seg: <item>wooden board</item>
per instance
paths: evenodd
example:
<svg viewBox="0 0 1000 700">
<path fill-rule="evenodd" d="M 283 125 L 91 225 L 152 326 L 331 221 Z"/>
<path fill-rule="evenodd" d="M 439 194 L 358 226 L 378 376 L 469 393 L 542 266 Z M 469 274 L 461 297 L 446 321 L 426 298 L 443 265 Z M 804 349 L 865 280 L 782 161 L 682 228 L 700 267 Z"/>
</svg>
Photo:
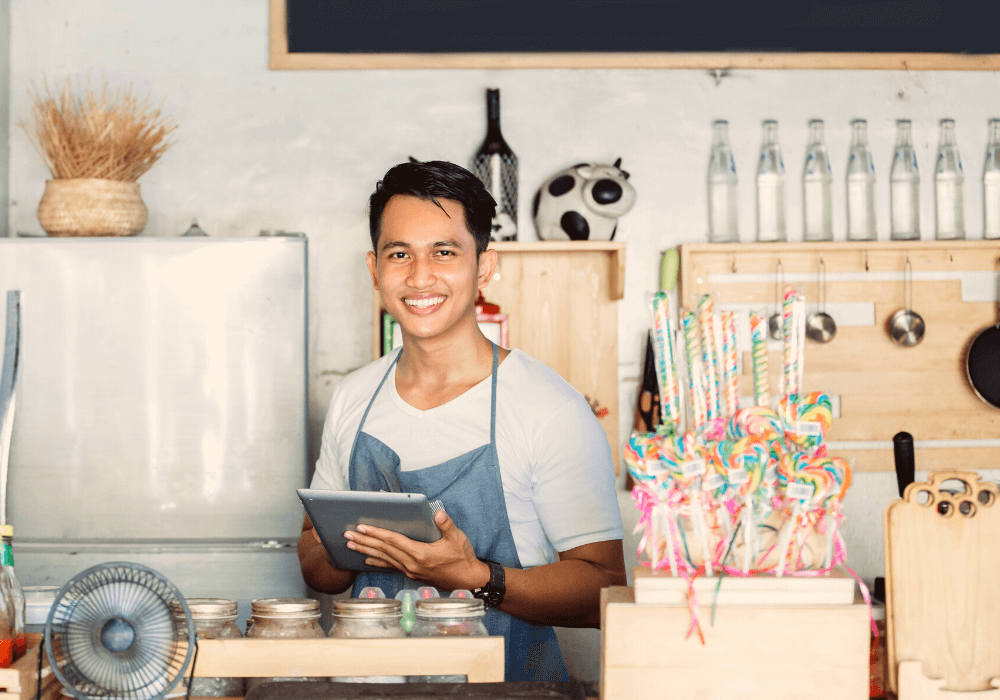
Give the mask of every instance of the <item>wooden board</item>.
<svg viewBox="0 0 1000 700">
<path fill-rule="evenodd" d="M 850 605 L 854 602 L 856 580 L 838 569 L 828 575 L 803 577 L 789 576 L 778 577 L 771 575 L 747 577 L 725 576 L 719 586 L 719 578 L 700 576 L 693 583 L 700 607 L 753 605 L 760 606 Z M 639 566 L 633 568 L 635 602 L 640 605 L 663 605 L 684 606 L 688 604 L 689 587 L 686 579 L 672 576 L 669 571 L 654 571 L 647 567 Z"/>
<path fill-rule="evenodd" d="M 695 636 L 684 639 L 691 621 L 688 607 L 636 605 L 632 588 L 614 587 L 602 590 L 601 700 L 661 700 L 670 698 L 708 700 L 777 700 L 805 698 L 812 700 L 861 700 L 868 697 L 870 633 L 867 605 L 859 601 L 851 605 L 786 607 L 740 606 L 716 608 L 714 626 L 707 611 L 699 617 L 706 642 L 703 646 Z"/>
<path fill-rule="evenodd" d="M 973 471 L 932 472 L 928 482 L 914 482 L 905 489 L 904 498 L 891 504 L 885 512 L 886 592 L 888 640 L 888 672 L 891 689 L 898 691 L 896 665 L 906 661 L 919 662 L 926 679 L 943 679 L 937 686 L 948 691 L 983 691 L 993 689 L 992 680 L 1000 677 L 1000 599 L 997 595 L 997 575 L 1000 570 L 1000 491 L 995 484 L 985 482 Z M 953 495 L 940 487 L 948 479 L 959 479 L 969 486 L 966 493 Z M 972 504 L 969 516 L 961 512 L 964 503 Z M 919 501 L 924 493 L 929 497 L 925 505 Z M 946 507 L 948 512 L 942 516 L 938 509 Z"/>
<path fill-rule="evenodd" d="M 439 675 L 458 674 L 467 675 L 470 682 L 503 682 L 505 661 L 503 637 L 456 637 L 346 640 L 342 639 L 304 639 L 270 640 L 263 639 L 199 640 L 198 657 L 194 672 L 195 677 L 246 677 L 299 676 L 306 677 L 404 675 Z"/>
<path fill-rule="evenodd" d="M 607 411 L 597 419 L 607 434 L 617 475 L 620 454 L 618 420 L 618 323 L 617 300 L 623 296 L 625 244 L 621 242 L 521 243 L 493 243 L 499 254 L 499 261 L 492 280 L 484 292 L 485 298 L 509 316 L 510 347 L 518 348 L 548 365 L 587 398 Z M 381 303 L 377 292 L 373 292 L 372 322 L 373 358 L 381 356 Z"/>
<path fill-rule="evenodd" d="M 821 255 L 828 275 L 827 303 L 871 304 L 874 308 L 874 326 L 838 326 L 837 335 L 828 345 L 807 341 L 803 389 L 839 395 L 841 411 L 826 438 L 831 442 L 871 442 L 879 444 L 836 451 L 839 456 L 855 459 L 853 468 L 858 471 L 893 470 L 891 439 L 899 431 L 911 432 L 916 441 L 916 469 L 994 468 L 996 446 L 971 444 L 960 447 L 939 441 L 1000 440 L 1000 411 L 984 403 L 972 392 L 964 368 L 968 344 L 982 328 L 997 322 L 997 304 L 991 300 L 963 301 L 961 275 L 1000 271 L 1000 240 L 973 241 L 855 242 L 769 244 L 681 245 L 680 305 L 692 309 L 702 294 L 713 294 L 717 308 L 730 304 L 750 305 L 769 314 L 774 311 L 777 263 L 781 262 L 785 276 L 812 304 L 818 300 L 816 278 Z M 886 329 L 890 316 L 903 306 L 902 270 L 907 256 L 917 277 L 913 283 L 913 308 L 925 319 L 927 331 L 923 342 L 909 349 L 892 343 Z M 773 347 L 768 351 L 772 394 L 776 396 L 782 364 L 781 352 Z M 743 353 L 742 395 L 752 395 L 752 366 L 749 353 Z M 838 273 L 850 279 L 835 280 Z"/>
</svg>

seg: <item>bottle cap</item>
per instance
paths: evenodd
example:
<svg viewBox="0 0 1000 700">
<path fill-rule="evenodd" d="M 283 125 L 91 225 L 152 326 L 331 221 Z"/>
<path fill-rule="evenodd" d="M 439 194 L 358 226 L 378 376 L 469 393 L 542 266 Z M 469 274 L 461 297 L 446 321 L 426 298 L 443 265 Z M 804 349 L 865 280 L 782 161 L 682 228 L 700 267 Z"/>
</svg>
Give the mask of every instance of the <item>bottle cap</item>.
<svg viewBox="0 0 1000 700">
<path fill-rule="evenodd" d="M 7 524 L 5 525 L 0 525 L 0 536 L 7 537 L 13 537 L 14 531 L 12 525 Z"/>
<path fill-rule="evenodd" d="M 333 601 L 333 617 L 366 618 L 400 617 L 402 613 L 402 604 L 400 600 L 381 598 L 350 598 Z"/>
<path fill-rule="evenodd" d="M 469 599 L 465 598 L 431 598 L 417 600 L 415 604 L 416 616 L 422 618 L 482 617 L 486 614 L 483 601 L 476 598 Z"/>
<path fill-rule="evenodd" d="M 270 598 L 252 600 L 252 616 L 256 617 L 279 618 L 317 618 L 321 614 L 319 600 L 304 598 Z"/>
</svg>

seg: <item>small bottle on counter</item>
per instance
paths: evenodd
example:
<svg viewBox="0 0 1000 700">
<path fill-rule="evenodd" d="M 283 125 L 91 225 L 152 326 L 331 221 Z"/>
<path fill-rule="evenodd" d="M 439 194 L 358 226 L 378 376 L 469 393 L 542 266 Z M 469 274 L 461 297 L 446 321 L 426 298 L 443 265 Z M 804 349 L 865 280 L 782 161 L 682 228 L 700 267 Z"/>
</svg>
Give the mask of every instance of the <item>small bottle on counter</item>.
<svg viewBox="0 0 1000 700">
<path fill-rule="evenodd" d="M 319 601 L 314 599 L 300 598 L 269 598 L 252 601 L 252 611 L 246 634 L 246 638 L 277 639 L 318 639 L 327 637 L 319 623 L 321 613 Z M 247 678 L 246 689 L 248 693 L 255 687 L 271 681 L 326 681 L 325 677 L 263 677 L 259 678 Z"/>
<path fill-rule="evenodd" d="M 244 638 L 236 622 L 238 611 L 238 601 L 218 598 L 191 598 L 186 600 L 193 622 L 197 639 L 229 639 Z M 190 684 L 190 695 L 200 697 L 242 697 L 244 693 L 244 679 L 232 677 L 197 677 L 184 679 L 183 686 L 186 690 Z M 183 608 L 175 602 L 171 604 L 171 612 L 175 620 L 183 621 L 185 617 Z"/>
<path fill-rule="evenodd" d="M 485 610 L 483 601 L 476 598 L 450 597 L 448 598 L 430 598 L 417 600 L 415 607 L 416 621 L 411 635 L 415 637 L 461 636 L 489 636 L 483 621 Z M 467 675 L 439 675 L 435 676 L 409 676 L 409 682 L 467 682 Z"/>
<path fill-rule="evenodd" d="M 809 122 L 809 137 L 802 179 L 803 205 L 803 241 L 833 241 L 832 216 L 832 172 L 824 136 L 824 122 L 819 119 L 814 119 Z"/>
<path fill-rule="evenodd" d="M 785 242 L 787 238 L 786 209 L 785 195 L 786 191 L 786 176 L 777 135 L 778 123 L 774 120 L 766 120 L 763 124 L 763 140 L 756 178 L 757 194 L 757 242 Z"/>
<path fill-rule="evenodd" d="M 935 177 L 936 239 L 941 240 L 965 239 L 964 210 L 964 199 L 963 195 L 964 175 L 955 133 L 955 124 L 953 119 L 943 119 L 940 123 L 940 139 L 937 157 Z"/>
<path fill-rule="evenodd" d="M 890 212 L 891 226 L 890 239 L 895 240 L 920 240 L 919 186 L 920 180 L 915 150 L 912 143 L 911 123 L 910 119 L 901 119 L 896 121 L 897 135 L 894 154 L 890 174 Z"/>
<path fill-rule="evenodd" d="M 708 241 L 715 243 L 739 243 L 737 196 L 737 174 L 728 135 L 728 122 L 724 120 L 716 120 L 713 125 L 713 140 L 708 171 L 708 210 L 709 226 Z"/>
<path fill-rule="evenodd" d="M 15 614 L 15 608 L 14 601 L 6 575 L 0 575 L 0 668 L 8 668 L 14 661 L 14 654 L 16 637 Z"/>
<path fill-rule="evenodd" d="M 867 121 L 863 119 L 856 119 L 851 122 L 852 126 L 852 138 L 847 169 L 847 240 L 856 241 L 869 241 L 876 240 L 875 188 L 875 173 L 873 161 L 868 142 L 867 131 Z"/>
<path fill-rule="evenodd" d="M 983 175 L 983 192 L 984 238 L 995 239 L 1000 237 L 1000 119 L 990 119 L 988 123 L 988 140 Z"/>
<path fill-rule="evenodd" d="M 401 600 L 372 597 L 335 600 L 333 604 L 333 623 L 328 634 L 329 638 L 348 639 L 400 638 L 408 636 L 400 624 L 403 612 Z M 364 683 L 406 683 L 406 676 L 388 676 L 334 676 L 329 680 L 337 682 Z"/>
<path fill-rule="evenodd" d="M 2 537 L 2 563 L 3 573 L 10 591 L 14 608 L 15 635 L 14 658 L 19 658 L 27 651 L 26 630 L 26 620 L 25 616 L 26 604 L 24 592 L 15 570 L 14 563 L 12 542 L 14 533 L 12 525 L 1 525 L 0 530 Z"/>
</svg>

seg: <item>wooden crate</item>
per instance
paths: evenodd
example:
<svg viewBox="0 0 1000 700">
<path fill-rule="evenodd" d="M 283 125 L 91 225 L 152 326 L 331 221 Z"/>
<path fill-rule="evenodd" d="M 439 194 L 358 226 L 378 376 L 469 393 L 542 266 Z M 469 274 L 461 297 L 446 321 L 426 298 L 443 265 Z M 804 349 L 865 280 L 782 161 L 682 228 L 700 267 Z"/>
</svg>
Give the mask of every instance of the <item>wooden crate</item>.
<svg viewBox="0 0 1000 700">
<path fill-rule="evenodd" d="M 598 421 L 607 434 L 617 475 L 621 454 L 619 442 L 618 365 L 618 323 L 617 302 L 624 297 L 625 242 L 619 241 L 582 241 L 544 242 L 497 242 L 490 245 L 499 252 L 498 266 L 483 296 L 509 316 L 509 346 L 523 351 L 548 365 L 583 395 L 607 411 L 598 414 Z M 373 290 L 372 327 L 372 358 L 381 357 L 382 306 L 378 292 Z"/>
<path fill-rule="evenodd" d="M 636 605 L 632 588 L 616 587 L 602 589 L 602 639 L 600 692 L 602 700 L 661 700 L 668 699 L 729 700 L 736 697 L 752 700 L 778 700 L 800 698 L 815 700 L 861 700 L 868 697 L 870 634 L 868 606 L 859 600 L 850 605 L 784 606 L 720 606 L 715 609 L 713 626 L 711 606 L 703 604 L 698 613 L 706 644 L 702 645 L 695 634 L 685 639 L 690 623 L 690 611 L 686 606 Z"/>
<path fill-rule="evenodd" d="M 281 640 L 251 639 L 203 640 L 198 642 L 198 657 L 193 672 L 196 677 L 307 677 L 393 675 L 467 675 L 470 682 L 500 682 L 504 680 L 505 654 L 504 637 L 456 637 L 346 640 L 341 639 Z M 0 700 L 31 700 L 37 690 L 37 664 L 41 635 L 28 635 L 29 651 L 10 668 L 0 670 Z M 62 697 L 62 687 L 44 659 L 41 700 L 55 700 Z"/>
</svg>

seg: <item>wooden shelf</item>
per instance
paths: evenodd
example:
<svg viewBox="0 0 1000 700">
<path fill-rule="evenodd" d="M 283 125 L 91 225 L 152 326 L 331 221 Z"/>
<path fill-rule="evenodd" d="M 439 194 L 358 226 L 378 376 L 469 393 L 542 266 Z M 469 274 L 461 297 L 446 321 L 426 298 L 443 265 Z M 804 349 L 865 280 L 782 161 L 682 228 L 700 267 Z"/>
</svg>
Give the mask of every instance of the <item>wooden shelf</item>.
<svg viewBox="0 0 1000 700">
<path fill-rule="evenodd" d="M 624 296 L 625 242 L 577 242 L 500 242 L 490 245 L 498 251 L 499 260 L 493 279 L 483 293 L 487 300 L 500 306 L 501 312 L 509 315 L 510 345 L 546 363 L 582 394 L 607 411 L 597 418 L 607 433 L 617 473 L 620 451 L 618 440 L 618 320 L 617 301 Z M 383 311 L 378 293 L 373 290 L 372 309 L 372 357 L 381 357 L 381 319 Z"/>
<path fill-rule="evenodd" d="M 804 382 L 805 391 L 822 391 L 840 397 L 840 417 L 835 418 L 828 438 L 838 456 L 855 460 L 856 471 L 893 471 L 892 436 L 903 430 L 915 436 L 917 469 L 992 468 L 996 461 L 996 440 L 1000 438 L 1000 411 L 979 400 L 969 385 L 964 364 L 968 345 L 980 330 L 997 322 L 997 275 L 1000 271 L 1000 240 L 730 244 L 694 244 L 681 246 L 679 306 L 694 309 L 700 296 L 712 293 L 717 307 L 772 313 L 775 309 L 777 265 L 780 259 L 786 282 L 805 295 L 809 305 L 818 301 L 818 269 L 821 256 L 827 271 L 827 302 L 836 321 L 842 313 L 836 337 L 827 344 L 807 342 Z M 908 258 L 913 270 L 912 308 L 926 320 L 926 336 L 919 345 L 907 348 L 894 344 L 886 331 L 889 317 L 903 306 L 903 267 Z M 777 343 L 769 348 L 772 395 L 776 395 L 783 360 Z M 743 353 L 742 395 L 753 395 L 750 355 Z"/>
</svg>

